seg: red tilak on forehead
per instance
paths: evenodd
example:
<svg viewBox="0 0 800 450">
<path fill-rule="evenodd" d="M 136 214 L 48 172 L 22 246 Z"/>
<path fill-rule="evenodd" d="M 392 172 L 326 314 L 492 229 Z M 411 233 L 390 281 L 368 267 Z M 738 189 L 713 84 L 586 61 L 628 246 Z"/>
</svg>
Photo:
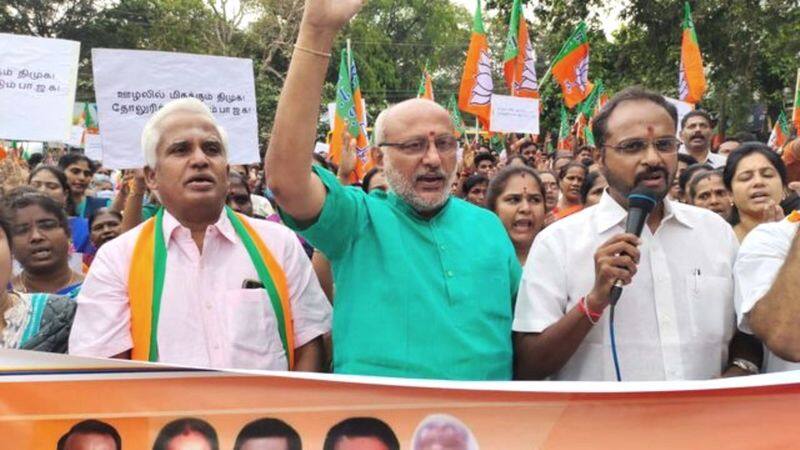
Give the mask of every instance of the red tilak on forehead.
<svg viewBox="0 0 800 450">
<path fill-rule="evenodd" d="M 655 131 L 653 126 L 652 125 L 648 125 L 647 128 L 647 133 L 648 137 L 652 139 L 653 138 L 655 137 Z"/>
</svg>

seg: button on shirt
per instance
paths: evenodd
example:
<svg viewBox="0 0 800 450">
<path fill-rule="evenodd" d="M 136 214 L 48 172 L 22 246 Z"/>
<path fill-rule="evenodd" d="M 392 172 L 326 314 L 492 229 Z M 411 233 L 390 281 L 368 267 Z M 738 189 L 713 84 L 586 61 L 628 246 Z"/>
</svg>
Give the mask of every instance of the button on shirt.
<svg viewBox="0 0 800 450">
<path fill-rule="evenodd" d="M 168 253 L 158 329 L 159 362 L 215 368 L 286 370 L 288 365 L 277 327 L 276 318 L 267 292 L 263 289 L 243 289 L 244 280 L 259 280 L 253 263 L 224 211 L 218 221 L 207 229 L 201 254 L 188 228 L 182 226 L 168 211 L 164 213 L 163 230 Z M 69 354 L 109 357 L 132 348 L 128 280 L 133 253 L 142 225 L 102 246 L 92 265 L 77 301 L 78 308 L 70 337 Z M 330 329 L 331 308 L 313 272 L 310 262 L 294 234 L 284 226 L 261 220 L 245 218 L 257 232 L 286 274 L 295 333 L 295 346 L 300 347 Z"/>
<path fill-rule="evenodd" d="M 341 373 L 424 378 L 465 379 L 510 379 L 512 374 L 512 346 L 511 339 L 512 299 L 516 292 L 521 271 L 510 240 L 498 218 L 489 211 L 452 197 L 433 218 L 425 220 L 395 194 L 376 191 L 368 195 L 360 189 L 341 186 L 330 172 L 315 167 L 315 172 L 329 191 L 316 223 L 304 229 L 284 214 L 285 223 L 295 229 L 330 260 L 335 284 L 334 319 L 333 324 L 334 372 Z"/>
<path fill-rule="evenodd" d="M 738 245 L 731 227 L 713 212 L 664 199 L 665 215 L 654 235 L 646 225 L 642 234 L 641 257 L 637 272 L 631 284 L 625 286 L 616 308 L 615 331 L 622 379 L 626 381 L 649 380 L 709 379 L 720 375 L 727 361 L 728 343 L 735 329 L 733 297 L 733 265 Z M 598 204 L 552 225 L 541 232 L 535 240 L 524 269 L 517 303 L 513 329 L 518 332 L 539 333 L 559 320 L 585 296 L 590 293 L 595 280 L 594 254 L 601 245 L 613 236 L 623 233 L 627 213 L 606 191 Z M 562 369 L 551 378 L 560 380 L 615 380 L 609 336 L 608 312 L 606 311 Z"/>
<path fill-rule="evenodd" d="M 738 254 L 735 269 L 737 312 L 740 330 L 748 334 L 752 334 L 748 321 L 748 315 L 755 305 L 770 289 L 789 252 L 793 240 L 800 224 L 792 223 L 787 219 L 779 222 L 762 224 L 751 231 L 744 240 Z M 765 353 L 765 360 L 762 372 L 775 372 L 800 369 L 800 363 L 793 363 L 780 358 L 767 349 Z"/>
</svg>

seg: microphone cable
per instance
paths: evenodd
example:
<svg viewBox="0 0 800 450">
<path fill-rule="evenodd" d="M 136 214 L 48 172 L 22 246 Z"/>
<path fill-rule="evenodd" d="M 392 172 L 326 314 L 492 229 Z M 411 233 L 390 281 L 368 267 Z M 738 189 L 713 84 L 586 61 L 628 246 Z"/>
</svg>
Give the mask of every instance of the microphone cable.
<svg viewBox="0 0 800 450">
<path fill-rule="evenodd" d="M 615 330 L 614 320 L 615 316 L 615 303 L 610 304 L 609 330 L 610 332 L 610 339 L 612 356 L 615 370 L 616 378 L 618 382 L 622 381 L 616 345 Z"/>
</svg>

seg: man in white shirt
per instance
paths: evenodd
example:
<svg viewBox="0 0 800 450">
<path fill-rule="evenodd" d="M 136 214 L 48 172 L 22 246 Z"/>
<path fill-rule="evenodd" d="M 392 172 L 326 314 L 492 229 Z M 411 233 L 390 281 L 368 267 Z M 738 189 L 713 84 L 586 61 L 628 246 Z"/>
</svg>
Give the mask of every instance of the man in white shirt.
<svg viewBox="0 0 800 450">
<path fill-rule="evenodd" d="M 681 121 L 680 137 L 686 152 L 693 157 L 701 164 L 707 164 L 715 168 L 720 168 L 725 166 L 727 159 L 725 156 L 710 152 L 711 147 L 713 130 L 711 117 L 706 111 L 700 110 L 693 110 L 684 116 Z"/>
<path fill-rule="evenodd" d="M 743 242 L 736 261 L 735 272 L 739 328 L 746 333 L 754 332 L 766 345 L 769 350 L 765 356 L 764 372 L 774 372 L 800 369 L 800 294 L 800 213 L 796 212 L 783 221 L 763 224 L 751 231 Z"/>
<path fill-rule="evenodd" d="M 616 308 L 616 340 L 622 380 L 662 380 L 707 379 L 720 376 L 728 362 L 728 344 L 735 330 L 732 272 L 738 241 L 729 225 L 713 212 L 665 199 L 676 171 L 679 142 L 674 136 L 678 117 L 674 107 L 660 96 L 634 87 L 616 95 L 593 121 L 593 132 L 601 154 L 600 163 L 609 186 L 598 204 L 549 226 L 537 236 L 524 269 L 513 324 L 518 355 L 516 377 L 539 379 L 547 377 L 559 380 L 615 380 L 606 311 L 612 286 L 619 279 L 626 285 Z M 658 201 L 640 238 L 624 232 L 628 194 L 639 185 L 656 192 Z"/>
</svg>

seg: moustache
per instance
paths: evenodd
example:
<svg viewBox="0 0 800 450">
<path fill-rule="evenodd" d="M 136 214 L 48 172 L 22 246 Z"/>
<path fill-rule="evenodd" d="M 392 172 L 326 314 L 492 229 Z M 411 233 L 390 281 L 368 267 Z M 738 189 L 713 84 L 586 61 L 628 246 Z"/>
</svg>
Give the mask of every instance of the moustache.
<svg viewBox="0 0 800 450">
<path fill-rule="evenodd" d="M 644 171 L 636 175 L 634 184 L 637 185 L 644 181 L 647 178 L 655 174 L 661 174 L 666 181 L 669 175 L 667 170 L 662 167 L 654 167 L 656 168 L 651 168 Z"/>
<path fill-rule="evenodd" d="M 447 179 L 447 174 L 442 170 L 438 170 L 434 171 L 427 171 L 415 174 L 414 179 L 415 182 L 423 178 L 438 178 Z"/>
</svg>

